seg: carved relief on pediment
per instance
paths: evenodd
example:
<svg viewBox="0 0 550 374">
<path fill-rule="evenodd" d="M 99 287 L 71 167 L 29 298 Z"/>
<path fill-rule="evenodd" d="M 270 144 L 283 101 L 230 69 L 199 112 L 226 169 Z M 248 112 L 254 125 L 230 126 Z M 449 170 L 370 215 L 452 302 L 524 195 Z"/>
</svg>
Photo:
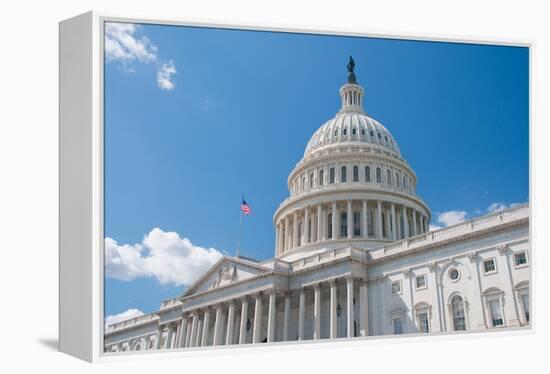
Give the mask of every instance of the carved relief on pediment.
<svg viewBox="0 0 550 374">
<path fill-rule="evenodd" d="M 217 279 L 213 283 L 211 288 L 217 288 L 231 283 L 237 280 L 237 273 L 236 264 L 226 263 L 219 268 Z"/>
</svg>

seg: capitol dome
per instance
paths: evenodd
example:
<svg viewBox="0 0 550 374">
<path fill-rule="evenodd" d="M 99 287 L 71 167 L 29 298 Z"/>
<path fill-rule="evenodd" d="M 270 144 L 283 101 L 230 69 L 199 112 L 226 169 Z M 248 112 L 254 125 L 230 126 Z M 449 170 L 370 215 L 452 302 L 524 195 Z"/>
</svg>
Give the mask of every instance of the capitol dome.
<svg viewBox="0 0 550 374">
<path fill-rule="evenodd" d="M 343 246 L 354 246 L 365 249 L 377 248 L 394 241 L 428 232 L 431 213 L 427 205 L 416 193 L 417 176 L 401 154 L 397 141 L 383 125 L 366 114 L 363 109 L 365 91 L 357 82 L 354 69 L 356 65 L 350 56 L 347 82 L 340 88 L 341 106 L 335 117 L 322 124 L 314 133 L 307 144 L 303 157 L 289 174 L 287 182 L 290 196 L 281 203 L 273 216 L 276 233 L 275 256 L 287 259 L 298 258 L 306 253 L 321 252 Z"/>
</svg>

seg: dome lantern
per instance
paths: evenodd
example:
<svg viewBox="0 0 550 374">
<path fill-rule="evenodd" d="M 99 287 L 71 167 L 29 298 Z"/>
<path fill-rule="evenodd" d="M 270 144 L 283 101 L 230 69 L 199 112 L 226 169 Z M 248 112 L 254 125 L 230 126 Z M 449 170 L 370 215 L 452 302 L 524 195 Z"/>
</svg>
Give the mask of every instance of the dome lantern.
<svg viewBox="0 0 550 374">
<path fill-rule="evenodd" d="M 341 104 L 341 108 L 340 112 L 363 112 L 363 99 L 364 91 L 362 87 L 358 83 L 357 85 L 356 76 L 354 72 L 355 64 L 351 55 L 349 62 L 347 66 L 348 74 L 347 83 L 340 88 Z"/>
</svg>

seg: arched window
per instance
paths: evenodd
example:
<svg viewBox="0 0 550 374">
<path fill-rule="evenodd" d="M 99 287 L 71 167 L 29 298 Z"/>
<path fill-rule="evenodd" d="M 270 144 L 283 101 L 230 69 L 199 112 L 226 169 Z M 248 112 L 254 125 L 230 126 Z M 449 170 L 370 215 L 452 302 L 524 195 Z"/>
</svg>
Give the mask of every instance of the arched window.
<svg viewBox="0 0 550 374">
<path fill-rule="evenodd" d="M 343 131 L 343 135 L 346 136 L 347 134 L 347 128 L 344 128 Z"/>
<path fill-rule="evenodd" d="M 347 214 L 346 212 L 342 212 L 340 218 L 340 237 L 346 237 L 347 235 Z"/>
<path fill-rule="evenodd" d="M 312 172 L 309 177 L 309 187 L 311 188 L 313 187 L 314 175 Z"/>
<path fill-rule="evenodd" d="M 362 136 L 365 136 L 365 129 L 362 129 L 361 132 Z"/>
<path fill-rule="evenodd" d="M 338 132 L 337 128 L 334 132 L 334 136 L 337 137 L 338 136 Z"/>
<path fill-rule="evenodd" d="M 391 171 L 389 170 L 387 170 L 387 184 L 390 185 L 391 185 Z"/>
<path fill-rule="evenodd" d="M 365 180 L 366 182 L 370 182 L 371 180 L 370 168 L 369 166 L 365 166 Z"/>
<path fill-rule="evenodd" d="M 407 177 L 403 176 L 403 188 L 406 188 L 407 186 L 406 182 L 406 178 Z"/>
<path fill-rule="evenodd" d="M 396 171 L 395 178 L 397 186 L 398 187 L 400 187 L 400 178 L 398 173 Z"/>
<path fill-rule="evenodd" d="M 464 302 L 462 297 L 456 294 L 451 301 L 451 309 L 453 321 L 453 331 L 465 331 L 466 329 L 465 313 L 464 306 Z"/>
<path fill-rule="evenodd" d="M 328 239 L 332 239 L 332 213 L 329 213 L 327 219 L 327 237 Z"/>
<path fill-rule="evenodd" d="M 306 188 L 306 178 L 304 175 L 302 178 L 302 183 L 301 188 L 302 186 L 302 190 L 303 192 Z"/>
<path fill-rule="evenodd" d="M 340 181 L 342 182 L 346 182 L 347 180 L 346 171 L 346 167 L 344 166 L 342 166 L 341 169 Z"/>
<path fill-rule="evenodd" d="M 359 171 L 358 166 L 354 166 L 353 169 L 353 180 L 354 182 L 358 182 L 359 180 Z"/>
<path fill-rule="evenodd" d="M 381 183 L 381 170 L 380 168 L 376 168 L 376 181 L 377 183 Z"/>
<path fill-rule="evenodd" d="M 356 128 L 353 128 L 352 131 L 352 135 L 354 135 L 355 137 L 356 133 Z"/>
<path fill-rule="evenodd" d="M 302 244 L 302 240 L 303 226 L 301 221 L 298 225 L 298 246 L 301 246 Z"/>
<path fill-rule="evenodd" d="M 324 170 L 320 170 L 319 173 L 319 178 L 318 183 L 321 187 L 324 183 Z"/>
<path fill-rule="evenodd" d="M 331 184 L 335 183 L 335 170 L 334 168 L 330 168 L 329 173 L 329 183 Z"/>
</svg>

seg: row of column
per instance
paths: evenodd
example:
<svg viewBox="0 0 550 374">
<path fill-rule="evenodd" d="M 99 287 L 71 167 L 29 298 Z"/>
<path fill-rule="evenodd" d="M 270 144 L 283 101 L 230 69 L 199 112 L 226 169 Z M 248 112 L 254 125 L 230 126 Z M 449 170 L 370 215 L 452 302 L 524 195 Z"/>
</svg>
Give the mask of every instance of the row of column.
<svg viewBox="0 0 550 374">
<path fill-rule="evenodd" d="M 397 205 L 392 202 L 385 202 L 378 200 L 349 200 L 342 202 L 333 202 L 329 204 L 319 204 L 296 210 L 288 214 L 276 224 L 276 253 L 281 253 L 312 243 L 341 238 L 368 238 L 398 240 L 402 238 L 406 238 L 427 232 L 429 228 L 428 218 L 423 213 L 404 205 Z M 343 223 L 340 218 L 341 212 L 346 212 L 346 231 L 342 236 Z M 355 213 L 359 213 L 359 236 L 355 232 Z M 329 223 L 329 214 L 331 218 Z"/>
<path fill-rule="evenodd" d="M 156 348 L 161 349 L 239 344 L 269 342 L 274 342 L 277 322 L 276 315 L 277 311 L 276 302 L 279 297 L 284 297 L 283 324 L 282 329 L 283 333 L 282 341 L 290 341 L 291 294 L 287 292 L 282 295 L 272 291 L 266 294 L 262 293 L 254 295 L 250 301 L 248 297 L 226 303 L 219 304 L 212 308 L 197 310 L 185 314 L 178 323 L 173 322 L 159 326 L 157 344 Z M 306 318 L 313 318 L 314 327 L 313 332 L 313 339 L 321 339 L 321 287 L 326 284 L 330 287 L 330 309 L 329 324 L 330 338 L 337 338 L 337 319 L 341 309 L 338 303 L 338 282 L 343 281 L 334 279 L 323 283 L 319 283 L 303 288 L 296 292 L 299 301 L 298 314 L 298 340 L 304 340 Z M 359 281 L 359 298 L 358 335 L 363 336 L 368 335 L 367 286 L 366 279 L 355 280 L 351 277 L 345 278 L 346 288 L 346 337 L 355 337 L 354 294 L 354 282 Z M 306 289 L 313 289 L 313 316 L 306 317 Z M 267 307 L 267 336 L 263 335 L 264 328 L 263 323 L 264 307 Z M 215 317 L 213 332 L 211 330 L 210 325 L 212 313 Z M 249 302 L 253 302 L 253 315 L 249 316 Z M 236 319 L 237 308 L 239 308 L 240 318 Z M 252 334 L 251 339 L 247 338 L 252 328 Z M 166 339 L 162 339 L 166 329 Z M 264 298 L 267 294 L 267 306 Z"/>
</svg>

